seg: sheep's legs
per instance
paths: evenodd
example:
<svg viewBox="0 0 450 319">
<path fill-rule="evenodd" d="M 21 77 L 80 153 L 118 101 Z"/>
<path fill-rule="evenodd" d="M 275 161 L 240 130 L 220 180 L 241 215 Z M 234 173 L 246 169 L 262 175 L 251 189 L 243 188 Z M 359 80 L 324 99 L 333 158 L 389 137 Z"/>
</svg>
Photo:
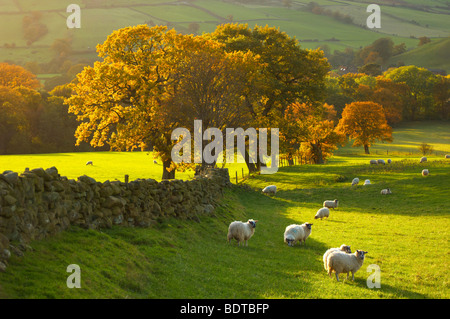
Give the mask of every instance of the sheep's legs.
<svg viewBox="0 0 450 319">
<path fill-rule="evenodd" d="M 340 279 L 339 281 L 339 275 L 336 271 L 336 278 L 339 283 Z"/>
</svg>

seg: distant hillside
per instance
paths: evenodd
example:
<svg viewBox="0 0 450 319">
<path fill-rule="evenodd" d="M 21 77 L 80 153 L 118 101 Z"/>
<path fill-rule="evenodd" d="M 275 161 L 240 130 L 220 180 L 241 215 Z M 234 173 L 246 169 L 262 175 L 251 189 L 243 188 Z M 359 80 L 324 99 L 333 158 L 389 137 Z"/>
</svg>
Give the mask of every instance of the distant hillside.
<svg viewBox="0 0 450 319">
<path fill-rule="evenodd" d="M 97 58 L 95 48 L 98 43 L 103 43 L 108 35 L 120 28 L 141 24 L 156 25 L 166 25 L 180 32 L 199 34 L 215 30 L 218 25 L 230 22 L 248 23 L 251 28 L 255 25 L 267 25 L 276 27 L 299 40 L 303 48 L 327 47 L 331 52 L 351 48 L 355 50 L 368 45 L 381 37 L 390 37 L 396 45 L 404 43 L 408 49 L 415 48 L 419 42 L 418 38 L 424 36 L 436 39 L 450 37 L 450 9 L 446 0 L 381 0 L 377 2 L 381 7 L 381 29 L 370 29 L 366 28 L 367 6 L 372 0 L 351 1 L 347 0 L 194 0 L 184 1 L 162 0 L 83 0 L 78 2 L 81 8 L 81 29 L 68 29 L 66 25 L 67 14 L 66 9 L 74 0 L 2 0 L 0 4 L 0 62 L 7 61 L 25 66 L 27 62 L 52 63 L 53 69 L 44 68 L 41 73 L 61 73 L 60 67 L 55 67 L 56 60 L 61 60 L 61 53 L 51 48 L 57 39 L 64 39 L 70 46 L 70 54 L 63 57 L 74 63 L 89 63 Z M 311 2 L 315 2 L 315 9 L 311 7 Z M 41 30 L 36 35 L 34 30 Z"/>
<path fill-rule="evenodd" d="M 450 74 L 450 37 L 443 39 L 438 39 L 409 51 L 394 57 L 390 60 L 390 64 L 394 64 L 403 63 L 406 65 L 415 65 L 426 68 L 431 69 L 442 69 L 446 70 L 447 74 Z"/>
</svg>

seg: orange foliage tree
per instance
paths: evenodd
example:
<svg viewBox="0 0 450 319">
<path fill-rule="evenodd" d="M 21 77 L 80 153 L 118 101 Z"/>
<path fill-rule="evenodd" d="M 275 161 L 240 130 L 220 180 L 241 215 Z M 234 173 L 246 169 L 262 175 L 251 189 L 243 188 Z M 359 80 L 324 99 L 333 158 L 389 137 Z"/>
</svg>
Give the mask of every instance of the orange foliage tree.
<svg viewBox="0 0 450 319">
<path fill-rule="evenodd" d="M 288 160 L 292 159 L 293 155 L 300 154 L 310 159 L 317 164 L 323 164 L 328 157 L 332 155 L 332 151 L 337 148 L 337 144 L 342 143 L 346 137 L 335 129 L 334 119 L 336 115 L 333 107 L 327 104 L 318 107 L 314 107 L 309 104 L 296 102 L 289 105 L 285 112 L 283 124 L 280 128 L 280 139 L 283 152 L 288 155 Z"/>
<path fill-rule="evenodd" d="M 353 147 L 363 146 L 366 154 L 370 154 L 369 148 L 375 141 L 383 141 L 392 142 L 392 128 L 387 123 L 386 117 L 383 108 L 380 104 L 373 102 L 354 102 L 347 105 L 343 110 L 342 117 L 337 125 L 336 130 L 342 134 L 354 139 Z"/>
<path fill-rule="evenodd" d="M 35 75 L 21 66 L 5 63 L 0 63 L 0 86 L 12 87 L 16 87 L 23 86 L 32 89 L 36 89 L 40 87 L 40 84 Z"/>
<path fill-rule="evenodd" d="M 159 154 L 163 162 L 163 179 L 175 178 L 175 166 L 171 158 L 171 151 L 174 143 L 171 139 L 171 132 L 178 127 L 191 128 L 194 119 L 205 119 L 206 124 L 221 128 L 226 126 L 229 122 L 240 118 L 240 111 L 247 108 L 239 107 L 243 100 L 242 96 L 245 90 L 244 83 L 251 82 L 252 70 L 251 66 L 257 66 L 256 59 L 252 53 L 226 52 L 222 49 L 222 44 L 201 36 L 183 35 L 162 26 L 149 27 L 144 25 L 117 30 L 111 34 L 103 44 L 97 47 L 100 56 L 104 60 L 95 63 L 93 67 L 86 67 L 77 77 L 77 83 L 72 86 L 75 94 L 66 100 L 70 112 L 76 114 L 81 122 L 76 131 L 77 143 L 88 141 L 94 146 L 110 145 L 112 149 L 125 150 L 153 147 Z"/>
</svg>

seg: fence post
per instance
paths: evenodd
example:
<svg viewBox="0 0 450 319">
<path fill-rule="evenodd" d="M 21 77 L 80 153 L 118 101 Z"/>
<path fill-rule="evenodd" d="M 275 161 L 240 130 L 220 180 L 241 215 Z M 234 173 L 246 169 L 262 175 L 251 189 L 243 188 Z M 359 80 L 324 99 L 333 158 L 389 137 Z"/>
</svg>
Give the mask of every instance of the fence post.
<svg viewBox="0 0 450 319">
<path fill-rule="evenodd" d="M 238 184 L 238 174 L 237 169 L 235 173 L 236 173 L 236 184 Z"/>
</svg>

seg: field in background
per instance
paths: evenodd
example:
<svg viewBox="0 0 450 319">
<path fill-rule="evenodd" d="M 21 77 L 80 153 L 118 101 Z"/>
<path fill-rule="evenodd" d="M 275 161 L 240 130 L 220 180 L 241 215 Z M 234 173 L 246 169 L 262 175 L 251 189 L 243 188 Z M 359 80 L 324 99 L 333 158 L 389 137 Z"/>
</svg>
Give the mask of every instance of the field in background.
<svg viewBox="0 0 450 319">
<path fill-rule="evenodd" d="M 87 175 L 101 182 L 108 180 L 116 180 L 124 181 L 124 176 L 128 174 L 130 181 L 140 178 L 150 178 L 161 181 L 162 173 L 162 162 L 157 158 L 157 164 L 153 163 L 154 158 L 152 152 L 80 152 L 74 153 L 38 154 L 22 155 L 0 155 L 0 172 L 11 170 L 21 173 L 27 168 L 31 169 L 41 167 L 45 169 L 54 166 L 58 169 L 60 175 L 73 179 L 83 175 Z M 429 158 L 440 159 L 446 154 L 450 154 L 450 122 L 429 121 L 427 122 L 404 122 L 393 130 L 394 143 L 378 143 L 370 148 L 371 154 L 365 155 L 362 147 L 353 148 L 350 143 L 336 150 L 333 158 L 338 160 L 342 157 L 353 157 L 362 161 L 367 161 L 371 158 L 411 159 L 416 160 L 421 157 L 418 147 L 423 141 L 435 147 L 432 155 L 428 155 Z M 248 170 L 245 163 L 231 163 L 224 166 L 229 169 L 230 178 L 234 184 L 236 177 L 236 171 L 240 181 L 243 175 L 248 177 Z M 195 173 L 191 170 L 184 172 L 176 172 L 176 179 L 192 179 Z M 86 166 L 87 161 L 93 161 L 93 166 Z"/>
<path fill-rule="evenodd" d="M 54 57 L 55 53 L 50 50 L 50 45 L 57 39 L 72 37 L 73 59 L 89 59 L 96 58 L 95 46 L 99 43 L 103 43 L 111 32 L 120 28 L 146 23 L 150 25 L 161 24 L 176 28 L 180 32 L 190 33 L 188 24 L 197 23 L 199 27 L 197 33 L 211 32 L 220 24 L 230 22 L 248 23 L 251 27 L 255 25 L 267 25 L 277 27 L 300 40 L 302 48 L 315 48 L 327 44 L 332 51 L 336 49 L 342 50 L 347 47 L 355 49 L 368 45 L 378 38 L 389 36 L 398 44 L 404 42 L 408 48 L 416 48 L 419 37 L 442 38 L 448 37 L 450 8 L 444 6 L 442 2 L 419 0 L 407 2 L 417 7 L 408 7 L 406 1 L 394 7 L 382 2 L 382 29 L 371 30 L 361 27 L 369 15 L 366 11 L 368 3 L 360 3 L 353 1 L 315 0 L 319 4 L 332 11 L 349 15 L 353 20 L 354 24 L 347 24 L 327 16 L 313 14 L 301 10 L 310 0 L 293 1 L 291 8 L 283 6 L 281 2 L 266 5 L 233 3 L 216 0 L 199 0 L 191 2 L 173 2 L 160 0 L 106 1 L 86 2 L 80 3 L 82 14 L 81 29 L 66 29 L 66 18 L 70 15 L 66 11 L 67 6 L 73 2 L 69 0 L 56 1 L 8 0 L 0 5 L 0 29 L 2 36 L 0 52 L 0 61 L 10 60 L 20 65 L 28 61 L 45 62 Z M 48 33 L 28 47 L 23 36 L 22 19 L 34 11 L 39 11 L 44 13 L 40 21 L 48 27 Z M 4 43 L 15 44 L 15 48 L 3 48 Z M 409 60 L 403 60 L 407 65 Z"/>
</svg>

